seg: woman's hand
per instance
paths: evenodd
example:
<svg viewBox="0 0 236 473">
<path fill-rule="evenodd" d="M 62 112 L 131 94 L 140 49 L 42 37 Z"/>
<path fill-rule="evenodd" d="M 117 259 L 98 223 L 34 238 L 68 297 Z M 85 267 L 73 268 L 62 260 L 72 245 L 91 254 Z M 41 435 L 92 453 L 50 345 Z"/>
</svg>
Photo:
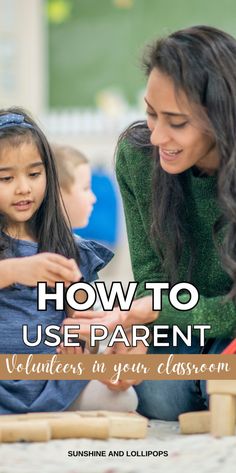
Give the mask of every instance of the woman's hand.
<svg viewBox="0 0 236 473">
<path fill-rule="evenodd" d="M 146 347 L 142 341 L 138 341 L 136 347 L 126 347 L 123 343 L 119 342 L 115 343 L 112 347 L 107 347 L 103 354 L 109 355 L 113 354 L 122 355 L 144 355 L 148 352 L 148 347 Z M 119 380 L 114 383 L 112 380 L 105 381 L 101 380 L 99 381 L 107 386 L 110 390 L 115 391 L 120 391 L 127 390 L 130 386 L 139 384 L 143 380 L 129 379 L 124 380 Z M 131 333 L 127 331 L 126 336 L 130 343 L 132 343 Z"/>
<path fill-rule="evenodd" d="M 71 333 L 79 333 L 79 336 L 90 336 L 90 329 L 91 325 L 101 324 L 107 327 L 109 332 L 113 331 L 115 327 L 119 324 L 125 329 L 127 338 L 131 340 L 131 334 L 130 330 L 133 324 L 144 324 L 153 322 L 159 315 L 159 312 L 152 310 L 152 296 L 146 296 L 133 302 L 129 311 L 122 311 L 117 307 L 112 310 L 114 311 L 89 311 L 81 312 L 75 311 L 72 318 L 66 318 L 63 322 L 63 324 L 71 325 L 76 324 L 80 325 L 80 328 L 75 330 L 71 329 Z M 127 347 L 121 342 L 113 344 L 113 347 L 107 347 L 104 353 L 107 354 L 143 355 L 147 353 L 148 347 L 145 346 L 142 341 L 138 341 L 136 347 Z M 132 385 L 139 384 L 141 380 L 130 379 L 132 380 L 118 380 L 118 382 L 114 383 L 110 380 L 101 382 L 107 385 L 109 389 L 117 391 L 126 390 Z M 99 335 L 99 330 L 97 330 L 97 334 Z"/>
<path fill-rule="evenodd" d="M 65 347 L 63 343 L 63 342 L 56 348 L 56 352 L 57 354 L 70 355 L 77 355 L 88 354 L 90 353 L 88 349 L 85 347 L 80 346 L 78 347 Z"/>
<path fill-rule="evenodd" d="M 12 259 L 13 270 L 14 274 L 14 281 L 12 282 L 23 284 L 29 286 L 37 286 L 37 282 L 46 282 L 49 287 L 54 287 L 56 282 L 64 282 L 66 287 L 70 285 L 71 283 L 76 282 L 81 278 L 81 274 L 75 260 L 73 259 L 69 259 L 61 255 L 53 253 L 40 253 L 33 256 L 17 258 Z"/>
<path fill-rule="evenodd" d="M 111 333 L 117 325 L 121 325 L 125 329 L 129 329 L 136 324 L 145 324 L 153 322 L 159 316 L 159 312 L 152 309 L 152 296 L 145 296 L 133 302 L 129 311 L 121 311 L 117 306 L 111 311 L 85 311 L 83 312 L 75 311 L 72 318 L 65 319 L 63 323 L 72 325 L 75 324 L 80 324 L 80 329 L 74 331 L 80 333 L 81 336 L 90 336 L 90 329 L 91 325 L 105 325 Z M 97 334 L 99 334 L 99 330 L 97 330 Z"/>
<path fill-rule="evenodd" d="M 78 333 L 80 337 L 90 337 L 90 329 L 91 325 L 105 325 L 111 333 L 117 325 L 121 325 L 126 331 L 127 329 L 126 335 L 128 339 L 131 338 L 131 334 L 130 330 L 133 324 L 144 324 L 153 322 L 159 315 L 159 312 L 152 310 L 152 296 L 146 296 L 133 302 L 129 311 L 121 311 L 117 306 L 111 311 L 86 311 L 82 312 L 76 311 L 73 313 L 73 317 L 66 318 L 63 322 L 64 325 L 80 325 L 80 329 L 70 329 L 71 333 Z M 147 353 L 148 347 L 145 346 L 142 341 L 138 341 L 136 347 L 127 347 L 121 343 L 115 343 L 113 347 L 109 347 L 105 350 L 104 354 L 130 354 L 135 355 L 139 354 L 143 355 Z M 109 389 L 118 391 L 127 389 L 132 385 L 140 383 L 142 381 L 133 379 L 131 380 L 120 380 L 116 383 L 112 383 L 111 380 L 105 381 L 100 380 L 109 387 Z M 99 335 L 99 330 L 97 330 L 97 334 Z"/>
</svg>

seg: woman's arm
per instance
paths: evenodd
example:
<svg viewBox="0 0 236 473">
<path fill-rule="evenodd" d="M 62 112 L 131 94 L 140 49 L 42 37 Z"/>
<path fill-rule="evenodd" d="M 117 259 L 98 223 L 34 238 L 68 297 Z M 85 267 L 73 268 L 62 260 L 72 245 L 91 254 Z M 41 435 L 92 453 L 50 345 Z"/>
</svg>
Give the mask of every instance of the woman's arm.
<svg viewBox="0 0 236 473">
<path fill-rule="evenodd" d="M 71 314 L 62 322 L 67 325 L 80 324 L 80 330 L 74 330 L 73 333 L 78 333 L 82 336 L 89 337 L 91 325 L 105 325 L 110 333 L 113 331 L 117 325 L 121 325 L 125 329 L 130 330 L 132 326 L 136 324 L 139 325 L 152 323 L 157 318 L 159 313 L 157 311 L 153 311 L 152 304 L 152 298 L 148 296 L 133 301 L 129 311 L 121 310 L 117 307 L 109 311 L 88 311 L 80 312 L 74 311 L 71 319 Z"/>
<path fill-rule="evenodd" d="M 171 327 L 176 323 L 182 331 L 186 330 L 187 325 L 210 325 L 211 329 L 205 331 L 205 338 L 226 338 L 235 336 L 236 326 L 236 308 L 233 301 L 224 302 L 225 296 L 220 296 L 209 298 L 201 296 L 197 305 L 192 309 L 188 311 L 180 311 L 174 308 L 170 303 L 167 296 L 163 296 L 162 302 L 163 302 L 162 308 L 159 319 L 154 321 L 154 324 L 167 324 Z M 190 300 L 188 295 L 183 294 L 178 297 L 178 299 L 182 304 Z M 199 330 L 194 330 L 192 327 L 192 333 L 199 336 Z"/>
<path fill-rule="evenodd" d="M 150 293 L 144 289 L 145 282 L 167 282 L 168 278 L 160 271 L 160 262 L 157 255 L 152 247 L 149 234 L 150 224 L 145 217 L 145 207 L 150 223 L 151 178 L 149 170 L 150 166 L 148 162 L 152 158 L 144 156 L 138 150 L 134 156 L 134 149 L 125 143 L 122 143 L 117 156 L 116 168 L 117 178 L 122 196 L 126 220 L 127 229 L 132 266 L 135 281 L 139 283 L 136 297 L 140 298 Z M 171 326 L 176 323 L 182 331 L 186 331 L 187 325 L 202 324 L 210 325 L 211 329 L 206 331 L 206 337 L 220 337 L 222 338 L 234 335 L 236 327 L 236 307 L 233 301 L 225 302 L 224 296 L 220 296 L 208 298 L 201 295 L 197 306 L 191 310 L 187 311 L 180 311 L 174 308 L 170 303 L 167 295 L 163 295 L 162 302 L 162 309 L 159 313 L 159 317 L 152 323 L 157 324 L 165 324 Z M 178 297 L 179 301 L 183 303 L 188 301 L 189 295 L 183 294 Z M 197 330 L 195 334 L 200 334 Z"/>
</svg>

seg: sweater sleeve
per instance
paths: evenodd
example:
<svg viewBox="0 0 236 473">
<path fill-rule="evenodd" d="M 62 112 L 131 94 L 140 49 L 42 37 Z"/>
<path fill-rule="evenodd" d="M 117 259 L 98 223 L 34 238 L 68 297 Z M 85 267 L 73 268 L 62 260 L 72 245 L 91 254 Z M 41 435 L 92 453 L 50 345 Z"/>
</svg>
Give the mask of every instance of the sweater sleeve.
<svg viewBox="0 0 236 473">
<path fill-rule="evenodd" d="M 127 229 L 132 267 L 135 281 L 138 282 L 138 288 L 136 294 L 136 299 L 153 293 L 149 290 L 145 290 L 145 282 L 167 282 L 168 279 L 161 269 L 160 261 L 157 254 L 151 244 L 149 228 L 147 228 L 147 223 L 144 219 L 139 198 L 140 193 L 151 192 L 151 180 L 146 177 L 145 173 L 145 169 L 130 166 L 131 154 L 131 148 L 122 142 L 117 152 L 116 169 L 116 174 L 123 202 Z M 169 325 L 171 327 L 176 323 L 183 332 L 187 331 L 187 325 L 210 325 L 211 329 L 205 331 L 206 338 L 218 337 L 222 338 L 235 336 L 236 324 L 236 307 L 233 301 L 225 302 L 225 296 L 207 297 L 200 295 L 198 304 L 192 310 L 182 311 L 175 308 L 170 304 L 168 295 L 162 294 L 162 309 L 153 324 Z M 137 173 L 143 172 L 142 178 L 140 178 L 140 186 L 143 180 L 144 186 L 137 191 L 136 181 Z M 178 298 L 179 302 L 186 303 L 189 299 L 189 295 L 182 293 Z M 193 330 L 193 334 L 199 336 L 199 330 Z M 150 205 L 146 207 L 146 212 L 150 212 Z M 141 153 L 137 150 L 137 155 Z M 145 188 L 145 181 L 147 185 Z"/>
</svg>

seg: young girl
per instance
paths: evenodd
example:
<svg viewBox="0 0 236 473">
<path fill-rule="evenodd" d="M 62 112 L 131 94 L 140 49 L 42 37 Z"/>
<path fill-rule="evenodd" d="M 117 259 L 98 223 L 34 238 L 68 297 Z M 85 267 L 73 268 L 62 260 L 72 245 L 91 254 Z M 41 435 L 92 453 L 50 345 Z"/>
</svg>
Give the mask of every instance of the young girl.
<svg viewBox="0 0 236 473">
<path fill-rule="evenodd" d="M 21 109 L 0 110 L 0 353 L 55 353 L 55 349 L 47 346 L 42 342 L 36 347 L 29 347 L 24 344 L 22 337 L 22 324 L 28 324 L 28 339 L 34 342 L 37 324 L 41 324 L 43 331 L 46 326 L 52 324 L 61 325 L 66 312 L 55 310 L 54 301 L 48 301 L 47 311 L 37 311 L 37 281 L 45 281 L 50 288 L 58 281 L 63 281 L 67 287 L 81 278 L 88 282 L 97 278 L 97 272 L 112 258 L 112 253 L 104 247 L 94 242 L 74 238 L 63 216 L 57 176 L 52 152 L 44 135 L 35 122 Z M 119 398 L 111 399 L 111 392 L 101 383 L 92 380 L 85 389 L 81 403 L 79 395 L 88 382 L 83 380 L 69 381 L 37 381 L 27 380 L 13 381 L 0 381 L 0 413 L 18 413 L 36 411 L 54 411 L 68 409 L 76 399 L 75 408 L 108 408 L 113 408 L 116 401 L 118 409 L 128 400 L 124 398 L 119 406 Z M 127 402 L 126 409 L 135 408 L 134 404 Z M 96 402 L 91 403 L 96 395 Z M 89 396 L 90 404 L 86 403 Z M 84 395 L 87 389 L 87 397 Z"/>
<path fill-rule="evenodd" d="M 82 228 L 87 225 L 95 203 L 96 201 L 96 197 L 92 191 L 91 186 L 91 169 L 87 158 L 79 151 L 75 148 L 70 146 L 54 145 L 52 147 L 57 167 L 60 189 L 64 203 L 72 228 Z"/>
<path fill-rule="evenodd" d="M 172 353 L 221 353 L 234 336 L 236 325 L 236 147 L 236 40 L 226 33 L 212 27 L 197 26 L 178 31 L 156 41 L 144 54 L 144 64 L 148 78 L 145 99 L 147 110 L 147 121 L 131 125 L 122 136 L 118 144 L 116 170 L 124 205 L 134 277 L 139 284 L 136 300 L 129 311 L 125 314 L 116 309 L 112 314 L 97 314 L 93 323 L 105 323 L 111 329 L 123 319 L 123 324 L 127 329 L 134 323 L 152 323 L 170 326 L 169 347 L 150 347 L 149 354 Z M 205 381 L 183 380 L 144 381 L 135 388 L 139 398 L 139 412 L 150 417 L 175 421 L 182 412 L 205 409 L 209 406 Z M 177 283 L 187 281 L 195 285 L 200 295 L 199 303 L 191 310 L 183 311 L 175 309 L 171 304 L 167 294 L 163 294 L 161 311 L 152 312 L 151 298 L 143 285 L 149 281 Z M 176 323 L 184 333 L 187 329 L 187 325 L 202 324 L 210 325 L 211 329 L 206 331 L 207 343 L 202 349 L 195 330 L 191 348 L 180 342 L 176 348 L 172 343 L 171 326 Z M 88 331 L 90 322 L 82 314 L 83 332 Z M 179 302 L 186 303 L 190 295 L 182 292 L 179 296 Z M 121 380 L 115 389 L 125 389 L 130 383 Z M 145 346 L 129 349 L 130 353 L 145 352 Z M 118 344 L 116 352 L 121 351 Z"/>
</svg>

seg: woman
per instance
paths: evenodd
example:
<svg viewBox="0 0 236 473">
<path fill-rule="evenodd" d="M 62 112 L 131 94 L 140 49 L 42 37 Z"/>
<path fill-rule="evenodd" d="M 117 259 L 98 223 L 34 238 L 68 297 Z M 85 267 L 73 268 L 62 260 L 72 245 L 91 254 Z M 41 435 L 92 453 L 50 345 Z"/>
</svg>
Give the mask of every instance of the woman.
<svg viewBox="0 0 236 473">
<path fill-rule="evenodd" d="M 208 338 L 204 348 L 200 347 L 199 340 L 196 335 L 190 347 L 180 343 L 177 347 L 171 346 L 171 329 L 168 347 L 150 347 L 148 353 L 220 353 L 233 337 L 236 325 L 236 233 L 236 39 L 214 27 L 196 26 L 179 31 L 159 40 L 149 47 L 144 57 L 144 65 L 148 79 L 145 100 L 147 107 L 147 122 L 132 124 L 120 138 L 117 151 L 116 171 L 124 205 L 134 278 L 138 282 L 137 299 L 128 313 L 107 314 L 106 324 L 111 328 L 122 318 L 126 328 L 135 323 L 148 323 L 154 320 L 154 324 L 169 325 L 177 324 L 184 333 L 189 324 L 208 324 L 212 328 L 205 333 Z M 139 399 L 139 412 L 150 417 L 168 420 L 176 420 L 179 414 L 186 411 L 206 409 L 208 404 L 205 381 L 183 380 L 144 381 L 136 387 Z M 188 281 L 198 289 L 200 297 L 198 304 L 191 310 L 180 311 L 172 307 L 167 294 L 162 296 L 162 310 L 154 315 L 143 284 L 149 281 L 168 281 L 172 284 Z M 186 303 L 189 295 L 184 292 L 179 295 L 179 302 Z M 126 388 L 129 383 L 123 381 L 115 388 L 120 389 Z M 138 354 L 139 346 L 130 351 Z M 103 319 L 98 317 L 93 323 L 98 323 Z M 140 307 L 136 314 L 136 306 Z"/>
</svg>

